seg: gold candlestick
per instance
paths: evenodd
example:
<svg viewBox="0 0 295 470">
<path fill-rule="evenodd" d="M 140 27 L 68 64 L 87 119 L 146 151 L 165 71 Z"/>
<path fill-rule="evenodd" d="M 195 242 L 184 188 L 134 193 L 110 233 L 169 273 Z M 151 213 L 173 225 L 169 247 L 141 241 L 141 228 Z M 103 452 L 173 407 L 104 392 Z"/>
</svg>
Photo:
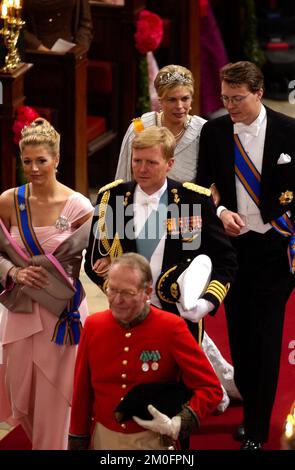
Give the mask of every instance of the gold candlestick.
<svg viewBox="0 0 295 470">
<path fill-rule="evenodd" d="M 21 18 L 21 7 L 20 0 L 3 0 L 1 7 L 1 17 L 3 21 L 3 26 L 0 33 L 3 36 L 4 44 L 7 49 L 7 53 L 5 59 L 5 66 L 1 70 L 1 72 L 10 73 L 14 71 L 20 64 L 21 62 L 18 50 L 16 45 L 18 40 L 21 29 L 25 23 Z"/>
</svg>

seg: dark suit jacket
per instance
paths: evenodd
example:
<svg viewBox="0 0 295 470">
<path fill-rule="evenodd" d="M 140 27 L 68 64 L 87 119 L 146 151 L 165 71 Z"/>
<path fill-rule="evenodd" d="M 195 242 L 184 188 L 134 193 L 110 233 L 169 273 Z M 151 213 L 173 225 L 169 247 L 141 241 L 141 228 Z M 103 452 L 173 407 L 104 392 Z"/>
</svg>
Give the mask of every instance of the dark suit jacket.
<svg viewBox="0 0 295 470">
<path fill-rule="evenodd" d="M 200 246 L 196 248 L 196 243 L 185 241 L 188 237 L 188 233 L 181 233 L 177 238 L 168 232 L 164 251 L 162 267 L 162 272 L 183 262 L 187 264 L 199 254 L 206 254 L 211 258 L 213 267 L 211 279 L 219 282 L 224 286 L 232 282 L 236 271 L 236 256 L 229 240 L 224 232 L 223 227 L 215 213 L 215 208 L 211 198 L 184 187 L 181 183 L 168 179 L 168 205 L 175 203 L 176 198 L 178 207 L 183 203 L 189 210 L 189 216 L 192 217 L 194 209 L 193 205 L 199 204 L 201 209 L 202 225 L 199 234 Z M 115 185 L 108 185 L 101 189 L 97 199 L 97 203 L 93 219 L 89 242 L 85 260 L 85 270 L 88 276 L 97 284 L 101 286 L 103 282 L 92 269 L 92 263 L 103 256 L 104 249 L 100 241 L 95 236 L 101 201 L 109 191 L 108 207 L 106 220 L 109 242 L 113 240 L 115 232 L 119 233 L 121 246 L 124 253 L 137 251 L 136 244 L 133 234 L 133 211 L 132 206 L 136 182 L 129 182 Z M 215 306 L 219 307 L 219 300 L 213 295 L 209 293 L 202 296 L 213 302 Z M 171 310 L 171 305 L 161 302 L 163 308 Z M 121 230 L 129 226 L 128 238 Z M 168 211 L 168 219 L 176 215 Z M 98 230 L 98 238 L 103 237 Z M 112 223 L 117 220 L 117 227 Z"/>
<path fill-rule="evenodd" d="M 288 210 L 291 210 L 294 219 L 295 197 L 289 205 L 282 205 L 279 200 L 281 194 L 288 190 L 295 193 L 295 119 L 266 108 L 267 116 L 267 122 L 261 178 L 261 193 L 260 210 L 263 221 L 267 223 L 281 215 Z M 206 122 L 201 131 L 199 157 L 197 175 L 197 183 L 209 187 L 214 181 L 221 196 L 220 205 L 224 205 L 227 209 L 237 212 L 237 203 L 234 164 L 234 154 L 233 123 L 228 115 Z M 278 165 L 277 162 L 282 152 L 291 156 L 291 163 Z"/>
</svg>

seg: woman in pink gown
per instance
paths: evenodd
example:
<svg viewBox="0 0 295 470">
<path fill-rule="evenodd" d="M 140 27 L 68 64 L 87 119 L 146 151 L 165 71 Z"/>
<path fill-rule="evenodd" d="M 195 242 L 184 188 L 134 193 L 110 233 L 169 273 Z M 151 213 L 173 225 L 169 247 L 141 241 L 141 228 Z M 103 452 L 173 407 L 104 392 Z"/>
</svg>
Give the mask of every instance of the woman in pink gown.
<svg viewBox="0 0 295 470">
<path fill-rule="evenodd" d="M 61 327 L 71 326 L 66 317 L 58 323 L 62 330 L 55 329 L 61 313 L 66 311 L 66 316 L 70 311 L 69 307 L 59 312 L 55 304 L 55 288 L 50 290 L 51 277 L 41 261 L 47 262 L 67 286 L 80 294 L 74 317 L 77 325 L 84 321 L 87 311 L 82 287 L 78 287 L 73 278 L 78 277 L 82 256 L 82 249 L 87 246 L 90 217 L 93 211 L 90 201 L 81 194 L 74 191 L 57 181 L 56 172 L 59 161 L 59 135 L 45 119 L 38 118 L 30 125 L 23 129 L 20 143 L 21 157 L 25 175 L 29 183 L 18 189 L 25 188 L 27 209 L 24 209 L 25 204 L 19 204 L 14 187 L 4 192 L 0 197 L 1 237 L 9 245 L 7 253 L 16 253 L 20 261 L 17 265 L 14 257 L 3 253 L 2 244 L 0 261 L 1 281 L 5 291 L 0 294 L 0 302 L 7 306 L 12 302 L 10 298 L 17 289 L 23 295 L 14 297 L 15 308 L 3 308 L 0 324 L 0 342 L 3 348 L 0 369 L 0 421 L 8 421 L 21 424 L 31 441 L 33 449 L 66 449 L 76 349 L 79 334 L 75 339 Z M 39 257 L 29 252 L 32 248 L 22 233 L 25 229 L 16 213 L 22 214 L 27 211 L 32 227 L 32 232 L 43 252 Z M 52 296 L 52 302 L 42 301 L 46 289 Z M 59 331 L 60 344 L 56 344 L 53 334 Z M 33 292 L 33 299 L 25 296 L 25 292 Z M 22 312 L 21 304 L 32 305 Z M 34 293 L 41 298 L 40 302 L 36 301 Z M 36 259 L 41 260 L 39 265 Z"/>
</svg>

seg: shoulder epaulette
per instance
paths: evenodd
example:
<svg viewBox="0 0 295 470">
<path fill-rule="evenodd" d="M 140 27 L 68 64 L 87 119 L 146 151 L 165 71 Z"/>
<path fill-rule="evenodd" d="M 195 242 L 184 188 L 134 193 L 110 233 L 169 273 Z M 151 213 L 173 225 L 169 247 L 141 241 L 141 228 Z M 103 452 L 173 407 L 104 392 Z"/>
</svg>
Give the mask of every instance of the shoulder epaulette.
<svg viewBox="0 0 295 470">
<path fill-rule="evenodd" d="M 188 182 L 184 182 L 183 185 L 184 188 L 191 190 L 200 194 L 205 195 L 209 197 L 211 196 L 211 190 L 205 187 L 197 185 L 193 183 Z"/>
<path fill-rule="evenodd" d="M 122 179 L 118 179 L 106 185 L 99 189 L 98 194 L 101 194 L 103 192 L 113 188 L 123 183 L 125 181 Z"/>
<path fill-rule="evenodd" d="M 139 116 L 138 118 L 134 118 L 132 121 L 134 127 L 134 131 L 137 133 L 142 132 L 140 131 L 144 130 L 144 125 L 142 120 Z"/>
</svg>

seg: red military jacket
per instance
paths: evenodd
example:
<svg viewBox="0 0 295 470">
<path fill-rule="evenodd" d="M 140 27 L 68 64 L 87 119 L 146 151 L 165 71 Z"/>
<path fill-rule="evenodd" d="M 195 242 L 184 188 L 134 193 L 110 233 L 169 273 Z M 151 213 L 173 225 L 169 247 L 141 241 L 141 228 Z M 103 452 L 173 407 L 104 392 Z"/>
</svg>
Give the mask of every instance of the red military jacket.
<svg viewBox="0 0 295 470">
<path fill-rule="evenodd" d="M 222 392 L 220 383 L 207 358 L 188 329 L 184 319 L 151 306 L 150 312 L 142 322 L 131 328 L 127 328 L 118 323 L 114 318 L 110 310 L 94 314 L 87 318 L 79 346 L 75 370 L 74 387 L 70 433 L 76 435 L 85 435 L 90 434 L 93 421 L 99 422 L 109 429 L 117 432 L 130 433 L 142 431 L 141 427 L 131 419 L 122 425 L 117 422 L 114 415 L 115 408 L 130 389 L 137 384 L 151 382 L 171 382 L 181 378 L 186 386 L 194 392 L 189 404 L 200 420 L 211 414 L 215 409 L 222 397 Z"/>
</svg>

